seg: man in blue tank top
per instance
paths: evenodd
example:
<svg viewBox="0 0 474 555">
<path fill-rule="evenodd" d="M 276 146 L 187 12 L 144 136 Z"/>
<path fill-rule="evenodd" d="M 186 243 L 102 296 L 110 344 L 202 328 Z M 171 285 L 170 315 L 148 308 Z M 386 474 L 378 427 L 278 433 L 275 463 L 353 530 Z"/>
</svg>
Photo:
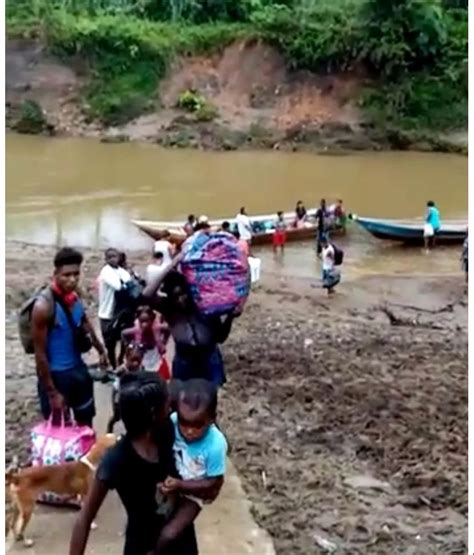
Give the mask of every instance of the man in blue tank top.
<svg viewBox="0 0 474 555">
<path fill-rule="evenodd" d="M 95 413 L 93 382 L 81 355 L 87 348 L 88 338 L 99 354 L 101 367 L 105 367 L 107 363 L 106 351 L 98 339 L 86 315 L 82 301 L 76 292 L 79 282 L 81 266 L 83 259 L 82 253 L 70 248 L 63 248 L 56 255 L 54 261 L 54 275 L 51 286 L 53 306 L 48 298 L 40 297 L 35 303 L 32 313 L 32 335 L 34 344 L 36 368 L 38 377 L 38 388 L 41 410 L 46 420 L 53 411 L 53 417 L 67 409 L 72 409 L 77 423 L 91 426 Z"/>
</svg>

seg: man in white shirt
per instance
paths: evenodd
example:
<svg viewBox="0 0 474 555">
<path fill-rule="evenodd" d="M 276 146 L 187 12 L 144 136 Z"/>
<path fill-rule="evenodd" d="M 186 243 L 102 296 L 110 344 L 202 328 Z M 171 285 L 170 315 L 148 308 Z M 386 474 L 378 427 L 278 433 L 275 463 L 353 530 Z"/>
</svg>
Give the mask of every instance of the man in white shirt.
<svg viewBox="0 0 474 555">
<path fill-rule="evenodd" d="M 236 217 L 236 221 L 241 240 L 244 240 L 250 243 L 252 238 L 252 229 L 250 220 L 245 211 L 245 207 L 242 207 Z"/>
<path fill-rule="evenodd" d="M 165 231 L 155 243 L 154 246 L 154 253 L 162 253 L 163 257 L 163 262 L 165 265 L 171 263 L 172 257 L 173 247 L 169 240 L 170 234 L 169 232 Z"/>
<path fill-rule="evenodd" d="M 119 334 L 114 332 L 115 293 L 124 288 L 126 283 L 132 279 L 128 271 L 119 266 L 120 253 L 115 249 L 110 248 L 105 251 L 105 265 L 100 272 L 98 280 L 99 284 L 99 306 L 98 315 L 100 323 L 102 335 L 110 363 L 114 369 L 117 365 L 115 349 L 120 339 Z"/>
<path fill-rule="evenodd" d="M 147 266 L 146 273 L 146 284 L 151 283 L 157 276 L 161 274 L 162 270 L 164 257 L 162 252 L 153 252 L 153 261 Z"/>
<path fill-rule="evenodd" d="M 326 237 L 323 237 L 321 241 L 322 250 L 321 254 L 322 262 L 322 274 L 323 288 L 327 289 L 329 295 L 334 294 L 334 287 L 340 282 L 340 272 L 336 269 L 335 260 L 335 254 L 336 254 L 334 246 L 330 243 Z"/>
</svg>

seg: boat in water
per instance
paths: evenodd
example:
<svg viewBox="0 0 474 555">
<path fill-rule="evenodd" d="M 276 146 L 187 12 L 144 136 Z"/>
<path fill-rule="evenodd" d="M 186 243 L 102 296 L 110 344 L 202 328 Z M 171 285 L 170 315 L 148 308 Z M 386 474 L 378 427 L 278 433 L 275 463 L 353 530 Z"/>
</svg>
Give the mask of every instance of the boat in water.
<svg viewBox="0 0 474 555">
<path fill-rule="evenodd" d="M 172 240 L 178 242 L 184 240 L 186 236 L 183 222 L 148 221 L 140 220 L 132 220 L 132 224 L 136 226 L 139 230 L 155 240 L 160 239 L 163 232 L 168 231 L 171 235 Z M 284 214 L 284 218 L 287 225 L 287 241 L 296 241 L 312 239 L 316 238 L 317 225 L 315 217 L 316 213 L 316 209 L 307 211 L 307 220 L 303 226 L 299 227 L 295 227 L 295 212 L 288 212 Z M 252 240 L 252 245 L 270 244 L 275 231 L 274 224 L 277 214 L 267 215 L 253 216 L 249 217 L 251 222 L 253 231 Z M 228 221 L 233 232 L 237 227 L 236 218 L 229 219 L 209 220 L 210 229 L 220 229 L 224 221 Z M 329 233 L 339 235 L 345 233 L 345 227 L 334 222 L 329 225 Z"/>
<path fill-rule="evenodd" d="M 350 218 L 355 221 L 364 229 L 379 239 L 402 242 L 407 244 L 418 245 L 422 245 L 424 241 L 424 228 L 425 222 L 420 220 L 394 220 L 370 218 L 359 217 L 354 215 Z M 440 244 L 462 244 L 466 236 L 468 224 L 468 220 L 444 221 L 439 231 L 436 236 L 436 242 Z"/>
</svg>

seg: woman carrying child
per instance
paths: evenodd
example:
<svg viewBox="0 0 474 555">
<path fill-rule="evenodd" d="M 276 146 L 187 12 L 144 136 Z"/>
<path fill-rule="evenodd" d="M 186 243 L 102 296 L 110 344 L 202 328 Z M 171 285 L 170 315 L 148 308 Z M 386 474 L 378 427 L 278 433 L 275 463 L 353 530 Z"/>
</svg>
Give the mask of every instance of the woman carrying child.
<svg viewBox="0 0 474 555">
<path fill-rule="evenodd" d="M 175 437 L 173 450 L 176 468 L 181 478 L 169 476 L 160 486 L 160 491 L 165 495 L 181 495 L 181 502 L 161 532 L 157 543 L 156 554 L 169 553 L 166 549 L 193 523 L 202 509 L 204 503 L 214 500 L 223 485 L 226 468 L 227 442 L 224 435 L 217 426 L 215 422 L 217 414 L 217 389 L 208 380 L 192 379 L 181 383 L 176 392 L 175 404 L 176 411 L 170 416 L 174 427 Z"/>
<path fill-rule="evenodd" d="M 158 539 L 168 522 L 172 522 L 175 514 L 179 514 L 182 499 L 178 498 L 177 503 L 171 509 L 170 517 L 166 514 L 168 505 L 157 494 L 158 484 L 163 483 L 170 477 L 178 477 L 173 458 L 174 426 L 169 417 L 169 398 L 166 384 L 156 373 L 134 372 L 121 377 L 119 401 L 120 415 L 127 433 L 107 453 L 101 463 L 74 527 L 70 544 L 69 555 L 84 555 L 91 525 L 109 490 L 116 489 L 127 514 L 127 523 L 123 555 L 147 555 L 156 551 Z M 198 549 L 192 521 L 169 542 L 170 553 L 182 555 L 198 555 Z M 205 499 L 212 498 L 206 489 L 204 496 L 194 491 L 195 496 Z"/>
</svg>

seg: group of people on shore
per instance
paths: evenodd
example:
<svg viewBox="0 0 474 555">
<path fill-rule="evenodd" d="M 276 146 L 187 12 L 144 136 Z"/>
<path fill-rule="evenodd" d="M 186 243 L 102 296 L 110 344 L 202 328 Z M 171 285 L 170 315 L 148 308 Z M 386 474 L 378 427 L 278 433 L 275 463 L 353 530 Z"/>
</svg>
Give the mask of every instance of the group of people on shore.
<svg viewBox="0 0 474 555">
<path fill-rule="evenodd" d="M 98 353 L 100 365 L 113 380 L 111 415 L 107 430 L 110 434 L 121 419 L 126 433 L 107 453 L 97 469 L 94 481 L 74 527 L 69 554 L 80 555 L 85 552 L 90 526 L 110 489 L 116 490 L 126 510 L 128 519 L 125 537 L 124 555 L 144 555 L 172 553 L 196 555 L 198 551 L 193 523 L 203 506 L 216 498 L 224 481 L 227 447 L 226 438 L 216 424 L 218 388 L 226 381 L 220 345 L 228 338 L 236 312 L 222 316 L 204 316 L 196 307 L 183 274 L 177 271 L 182 255 L 178 252 L 161 255 L 167 262 L 150 263 L 144 280 L 128 265 L 125 256 L 115 249 L 106 249 L 104 265 L 97 279 L 98 314 L 102 339 L 95 331 L 87 312 L 79 286 L 83 255 L 79 252 L 66 246 L 55 255 L 53 277 L 48 289 L 37 297 L 31 312 L 31 329 L 38 380 L 38 392 L 43 417 L 58 422 L 71 410 L 76 424 L 92 427 L 96 412 L 93 380 L 82 356 L 93 347 Z M 171 371 L 162 372 L 170 336 L 175 344 Z"/>
</svg>

